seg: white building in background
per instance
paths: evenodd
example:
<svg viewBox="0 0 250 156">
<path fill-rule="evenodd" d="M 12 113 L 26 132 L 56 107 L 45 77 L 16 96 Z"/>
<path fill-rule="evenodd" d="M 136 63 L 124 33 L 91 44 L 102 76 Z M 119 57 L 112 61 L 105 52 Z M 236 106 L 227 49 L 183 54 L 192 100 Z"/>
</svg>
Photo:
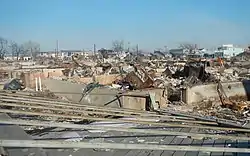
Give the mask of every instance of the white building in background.
<svg viewBox="0 0 250 156">
<path fill-rule="evenodd" d="M 19 60 L 28 61 L 32 60 L 32 57 L 31 56 L 27 56 L 21 57 L 21 56 L 17 58 L 18 57 L 6 56 L 5 55 L 4 60 L 13 61 Z"/>
<path fill-rule="evenodd" d="M 72 58 L 70 57 L 77 54 L 80 55 L 88 57 L 86 56 L 90 55 L 82 50 L 61 50 L 57 52 L 53 51 L 41 52 L 38 53 L 38 57 L 53 58 L 57 57 L 61 59 L 68 58 Z"/>
<path fill-rule="evenodd" d="M 49 51 L 45 52 L 39 52 L 37 56 L 39 57 L 52 58 L 50 57 L 54 58 L 56 56 L 56 52 L 54 51 Z"/>
<path fill-rule="evenodd" d="M 223 57 L 228 57 L 226 58 L 231 57 L 232 57 L 244 52 L 244 48 L 236 47 L 232 44 L 225 44 L 227 45 L 223 45 L 219 47 L 218 48 L 215 52 L 215 53 L 223 55 Z"/>
</svg>

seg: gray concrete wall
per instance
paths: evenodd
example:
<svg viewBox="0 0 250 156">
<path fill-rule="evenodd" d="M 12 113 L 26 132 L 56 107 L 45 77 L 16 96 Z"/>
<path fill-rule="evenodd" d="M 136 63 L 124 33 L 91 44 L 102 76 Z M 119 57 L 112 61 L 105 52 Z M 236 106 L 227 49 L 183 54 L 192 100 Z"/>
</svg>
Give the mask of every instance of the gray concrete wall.
<svg viewBox="0 0 250 156">
<path fill-rule="evenodd" d="M 218 96 L 217 89 L 216 91 L 217 84 L 208 84 L 210 85 L 205 85 L 195 86 L 187 89 L 183 91 L 183 101 L 188 104 L 201 102 L 202 100 L 210 98 L 219 98 Z M 222 83 L 223 88 L 227 96 L 231 96 L 240 95 L 249 96 L 250 90 L 250 82 L 249 80 L 245 80 L 241 82 L 236 82 Z"/>
<path fill-rule="evenodd" d="M 66 92 L 81 93 L 83 88 L 86 86 L 84 85 L 73 83 L 69 83 L 71 82 L 57 80 L 51 79 L 43 79 L 42 82 L 42 86 L 43 84 L 46 88 L 47 89 L 52 92 Z M 81 96 L 81 94 L 59 94 L 60 96 L 64 96 L 68 99 L 73 100 L 71 101 L 78 102 L 80 100 Z"/>
<path fill-rule="evenodd" d="M 73 93 L 71 94 L 57 94 L 55 95 L 62 96 L 63 96 L 70 100 L 74 102 L 79 102 L 82 96 L 81 94 L 73 94 L 74 93 L 82 93 L 82 89 L 86 86 L 85 85 L 74 83 L 70 83 L 72 82 L 58 80 L 50 79 L 44 79 L 43 81 L 42 79 L 42 84 L 49 90 L 52 92 L 66 92 Z M 94 105 L 103 106 L 106 104 L 106 106 L 114 107 L 118 107 L 119 105 L 117 100 L 114 101 L 109 104 L 106 103 L 108 103 L 113 100 L 117 98 L 114 96 L 116 95 L 118 91 L 107 88 L 97 88 L 99 89 L 95 89 L 90 93 L 109 94 L 114 94 L 112 95 L 91 95 L 91 94 L 82 99 L 81 103 L 86 104 Z"/>
<path fill-rule="evenodd" d="M 127 94 L 134 95 L 141 95 L 146 96 L 144 95 L 149 95 L 149 93 L 151 93 L 155 94 L 155 101 L 157 105 L 157 107 L 159 106 L 161 108 L 167 107 L 167 92 L 162 89 L 158 88 L 160 89 L 149 88 L 149 89 L 138 90 L 132 91 L 128 91 Z M 141 110 L 145 110 L 146 106 L 146 98 L 133 97 L 125 96 L 124 96 L 120 99 L 122 99 L 122 105 L 124 108 L 133 109 Z"/>
</svg>

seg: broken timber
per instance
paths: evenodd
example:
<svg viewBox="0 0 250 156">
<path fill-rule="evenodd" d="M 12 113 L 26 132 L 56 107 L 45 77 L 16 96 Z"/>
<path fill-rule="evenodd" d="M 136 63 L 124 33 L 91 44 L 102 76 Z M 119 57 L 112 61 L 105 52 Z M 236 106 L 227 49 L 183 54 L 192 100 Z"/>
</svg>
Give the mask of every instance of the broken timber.
<svg viewBox="0 0 250 156">
<path fill-rule="evenodd" d="M 37 104 L 42 105 L 40 104 L 52 106 L 64 107 L 79 109 L 84 109 L 89 111 L 91 110 L 96 112 L 97 113 L 98 111 L 103 112 L 111 112 L 116 114 L 119 113 L 124 114 L 128 114 L 132 115 L 133 114 L 143 116 L 161 117 L 166 118 L 170 117 L 171 118 L 189 119 L 191 118 L 184 117 L 172 116 L 156 114 L 155 112 L 140 111 L 136 110 L 126 109 L 118 109 L 109 107 L 109 109 L 105 108 L 107 107 L 94 106 L 78 104 L 66 102 L 48 101 L 51 99 L 43 100 L 35 100 L 31 98 L 20 98 L 16 97 L 0 96 L 0 101 L 7 102 L 15 102 L 31 104 Z"/>
<path fill-rule="evenodd" d="M 192 151 L 213 152 L 233 152 L 250 153 L 250 149 L 248 148 L 237 148 L 217 147 L 212 147 L 192 146 L 184 146 L 168 145 L 164 145 L 144 144 L 131 144 L 111 143 L 99 143 L 79 142 L 74 142 L 50 141 L 43 141 L 23 140 L 0 140 L 0 146 L 7 147 L 31 147 L 52 148 L 88 148 L 93 149 L 91 148 L 108 149 L 134 149 L 139 150 L 137 149 L 144 150 L 164 150 L 185 151 Z"/>
<path fill-rule="evenodd" d="M 12 110 L 4 109 L 0 109 L 0 112 L 5 113 L 21 114 L 26 115 L 32 115 L 41 116 L 54 117 L 69 118 L 80 119 L 84 119 L 96 121 L 120 121 L 130 123 L 143 124 L 148 125 L 165 126 L 181 127 L 192 128 L 208 129 L 219 130 L 234 131 L 243 132 L 250 132 L 250 129 L 240 128 L 235 128 L 217 127 L 211 126 L 193 125 L 177 124 L 165 123 L 153 122 L 145 121 L 127 120 L 110 119 L 106 118 L 99 118 L 83 116 L 64 115 L 59 114 L 45 113 L 32 112 L 22 111 Z"/>
<path fill-rule="evenodd" d="M 100 112 L 87 111 L 77 110 L 61 108 L 51 108 L 44 106 L 34 106 L 21 104 L 7 103 L 0 103 L 1 106 L 9 106 L 16 107 L 27 108 L 38 109 L 47 110 L 60 111 L 66 113 L 66 112 L 75 113 L 81 113 L 82 115 L 87 114 L 94 114 L 107 115 L 120 116 L 129 117 L 133 117 L 137 119 L 137 120 L 141 120 L 146 119 L 146 120 L 151 119 L 164 121 L 175 122 L 184 122 L 189 123 L 202 124 L 213 125 L 217 125 L 217 123 L 213 122 L 209 122 L 190 120 L 183 120 L 167 118 L 152 118 L 146 117 L 148 118 L 143 118 L 139 116 L 130 116 L 119 114 L 112 113 Z M 124 119 L 120 118 L 119 120 L 124 120 L 125 123 L 128 119 Z M 39 104 L 42 105 L 44 104 Z"/>
<path fill-rule="evenodd" d="M 238 140 L 250 140 L 250 138 L 246 137 L 223 135 L 203 134 L 195 133 L 179 132 L 160 130 L 144 129 L 134 128 L 114 127 L 109 127 L 107 126 L 103 127 L 91 125 L 83 125 L 66 123 L 54 122 L 39 121 L 23 120 L 17 119 L 19 120 L 10 119 L 6 119 L 8 120 L 0 120 L 0 123 L 3 124 L 26 125 L 35 126 L 54 127 L 66 128 L 81 129 L 97 130 L 114 131 L 126 132 L 135 133 L 141 133 L 159 135 L 163 135 L 182 136 L 188 136 L 197 138 L 215 138 L 219 139 Z"/>
</svg>

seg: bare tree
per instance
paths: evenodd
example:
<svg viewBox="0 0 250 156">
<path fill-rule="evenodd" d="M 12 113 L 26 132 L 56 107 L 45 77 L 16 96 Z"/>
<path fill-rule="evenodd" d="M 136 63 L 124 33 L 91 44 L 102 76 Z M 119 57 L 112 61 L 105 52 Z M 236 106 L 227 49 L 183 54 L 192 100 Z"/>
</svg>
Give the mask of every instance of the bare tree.
<svg viewBox="0 0 250 156">
<path fill-rule="evenodd" d="M 130 50 L 131 48 L 130 52 L 136 55 L 136 54 L 139 50 L 137 46 L 138 45 L 135 45 L 131 46 Z"/>
<path fill-rule="evenodd" d="M 124 50 L 124 41 L 122 40 L 116 40 L 112 42 L 112 49 L 116 52 L 123 52 Z"/>
<path fill-rule="evenodd" d="M 16 57 L 18 61 L 19 59 L 23 54 L 24 56 L 25 51 L 23 45 L 18 45 L 16 42 L 12 41 L 11 41 L 10 45 L 12 56 L 12 57 Z"/>
<path fill-rule="evenodd" d="M 5 39 L 1 37 L 0 38 L 0 59 L 4 59 L 6 52 L 7 54 L 8 48 L 8 41 Z"/>
<path fill-rule="evenodd" d="M 38 52 L 40 52 L 40 44 L 32 41 L 29 41 L 23 44 L 24 54 L 25 55 L 27 55 L 32 57 L 32 59 L 36 59 Z"/>
<path fill-rule="evenodd" d="M 10 41 L 10 46 L 9 44 L 11 51 L 11 53 L 12 57 L 16 57 L 17 53 L 18 45 L 16 42 L 12 41 Z M 18 55 L 19 55 L 19 54 L 18 53 Z"/>
</svg>

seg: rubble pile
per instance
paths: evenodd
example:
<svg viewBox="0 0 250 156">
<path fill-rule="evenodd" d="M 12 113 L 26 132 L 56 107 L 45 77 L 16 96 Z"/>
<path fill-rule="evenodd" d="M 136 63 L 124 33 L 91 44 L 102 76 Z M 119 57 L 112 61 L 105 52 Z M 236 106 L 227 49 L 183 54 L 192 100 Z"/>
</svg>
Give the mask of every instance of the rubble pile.
<svg viewBox="0 0 250 156">
<path fill-rule="evenodd" d="M 228 109 L 238 117 L 247 116 L 248 105 L 246 97 L 241 95 L 225 97 L 224 99 L 219 101 L 219 94 L 214 86 L 214 90 L 213 97 L 204 96 L 200 97 L 199 104 L 191 101 L 192 105 L 185 101 L 186 90 L 205 85 L 216 84 L 218 79 L 222 83 L 235 82 L 239 82 L 250 77 L 249 64 L 245 61 L 239 60 L 240 57 L 227 60 L 222 64 L 216 61 L 207 59 L 181 59 L 167 58 L 161 59 L 155 58 L 150 60 L 149 58 L 138 55 L 135 57 L 130 53 L 130 57 L 118 58 L 117 56 L 103 57 L 97 56 L 87 59 L 82 56 L 77 54 L 64 60 L 37 58 L 35 65 L 44 65 L 48 67 L 42 70 L 38 69 L 36 70 L 44 73 L 46 69 L 49 71 L 45 74 L 38 74 L 40 77 L 54 79 L 60 81 L 65 81 L 69 83 L 85 84 L 85 86 L 93 86 L 90 84 L 99 84 L 123 93 L 130 92 L 138 90 L 143 91 L 150 89 L 162 89 L 166 92 L 166 96 L 160 98 L 164 98 L 169 107 L 173 107 L 182 109 L 190 110 L 199 114 L 215 116 L 221 116 L 220 111 Z M 34 95 L 53 98 L 57 98 L 54 94 L 44 91 Z M 0 79 L 6 76 L 6 70 L 0 70 Z M 186 95 L 186 97 L 191 97 L 200 96 L 198 90 L 194 94 Z M 91 89 L 87 91 L 82 88 L 82 94 L 89 94 Z M 58 75 L 54 74 L 57 73 L 52 69 L 61 69 Z M 27 87 L 27 89 L 34 88 L 34 84 L 32 87 Z M 201 92 L 206 92 L 206 90 L 201 90 Z M 21 65 L 18 61 L 16 64 Z M 36 71 L 35 67 L 32 71 Z"/>
<path fill-rule="evenodd" d="M 32 94 L 32 96 L 39 97 L 46 97 L 54 99 L 60 98 L 53 93 L 48 90 L 44 90 L 43 92 L 37 92 Z"/>
<path fill-rule="evenodd" d="M 6 70 L 0 69 L 0 79 L 4 79 L 8 78 L 8 72 Z"/>
</svg>

